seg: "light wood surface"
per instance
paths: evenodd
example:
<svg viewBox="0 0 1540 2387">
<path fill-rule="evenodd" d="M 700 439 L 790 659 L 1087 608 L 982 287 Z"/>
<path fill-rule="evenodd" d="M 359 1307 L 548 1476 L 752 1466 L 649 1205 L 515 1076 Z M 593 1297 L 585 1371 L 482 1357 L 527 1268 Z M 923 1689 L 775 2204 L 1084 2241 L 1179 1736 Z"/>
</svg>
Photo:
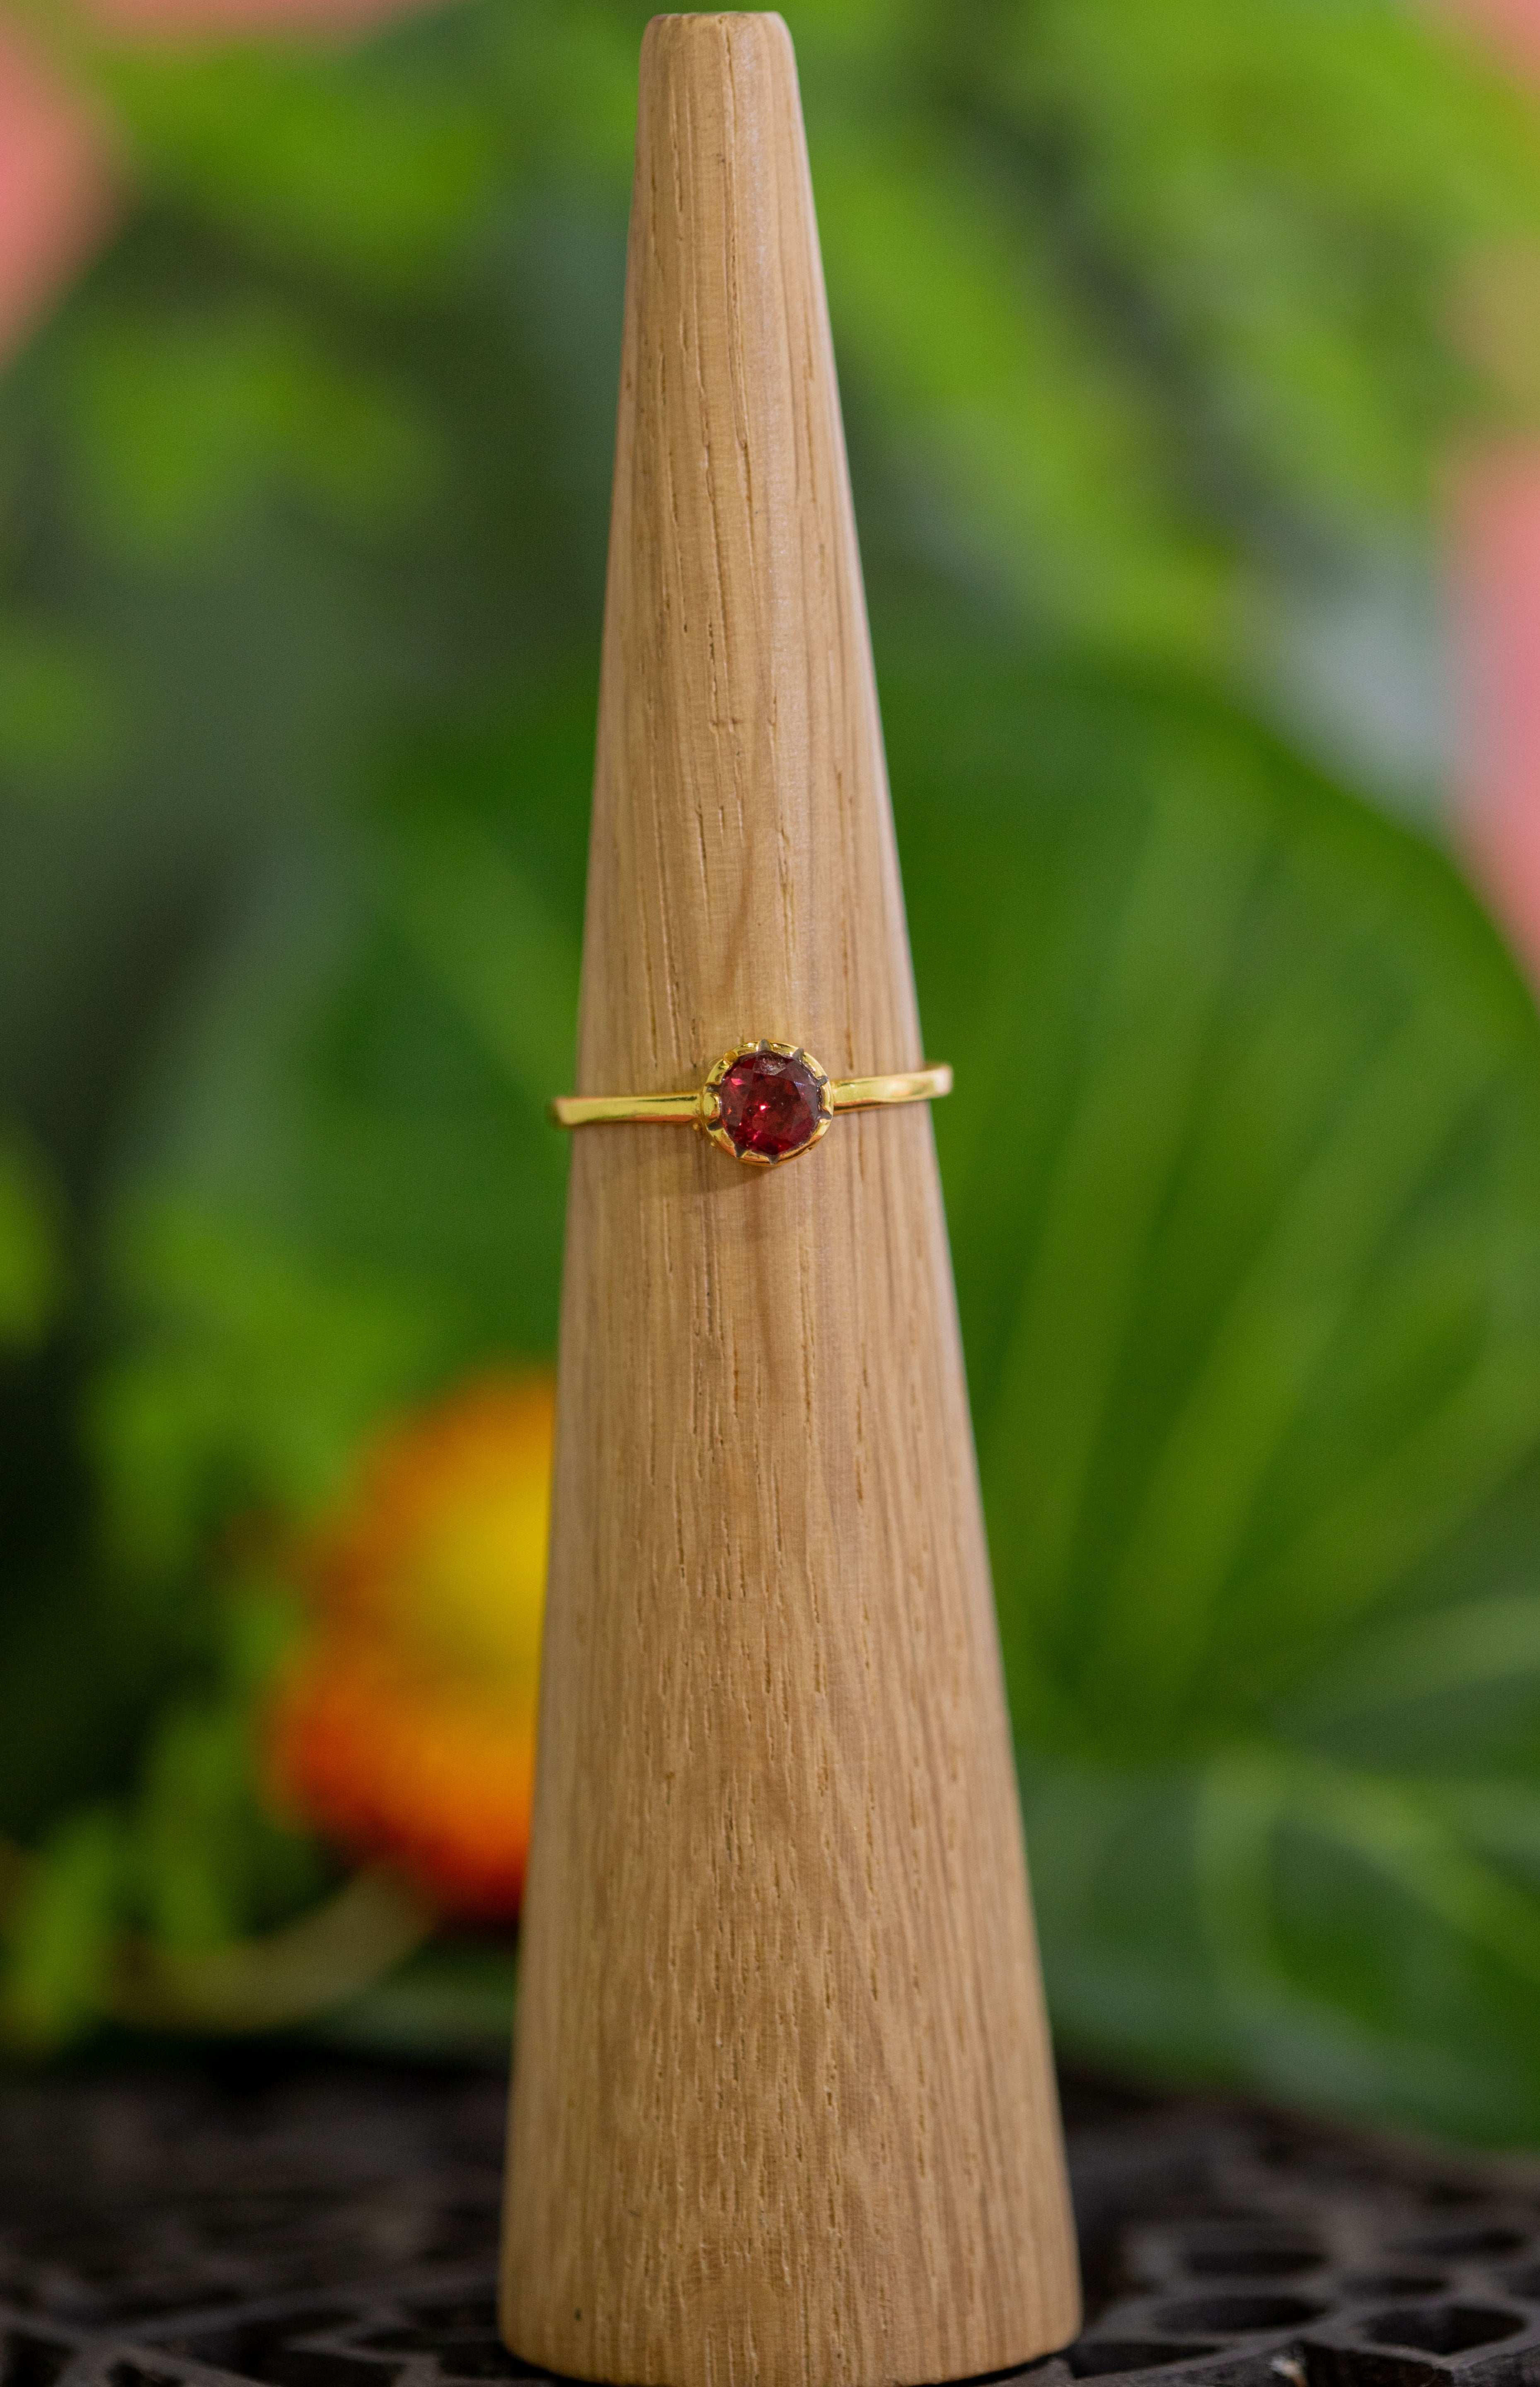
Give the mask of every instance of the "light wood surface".
<svg viewBox="0 0 1540 2387">
<path fill-rule="evenodd" d="M 968 2377 L 1063 2344 L 1078 2325 L 1075 2266 L 929 1113 L 925 1105 L 840 1117 L 814 1150 L 771 1171 L 746 1169 L 685 1129 L 633 1123 L 575 1132 L 562 1330 L 554 1520 L 533 1856 L 525 1913 L 510 2155 L 503 2319 L 523 2356 L 580 2378 L 665 2387 L 865 2387 Z M 834 1076 L 908 1071 L 922 1060 L 791 46 L 776 15 L 662 17 L 644 41 L 584 968 L 577 1091 L 589 1095 L 688 1088 L 726 1049 L 758 1034 L 804 1044 Z"/>
</svg>

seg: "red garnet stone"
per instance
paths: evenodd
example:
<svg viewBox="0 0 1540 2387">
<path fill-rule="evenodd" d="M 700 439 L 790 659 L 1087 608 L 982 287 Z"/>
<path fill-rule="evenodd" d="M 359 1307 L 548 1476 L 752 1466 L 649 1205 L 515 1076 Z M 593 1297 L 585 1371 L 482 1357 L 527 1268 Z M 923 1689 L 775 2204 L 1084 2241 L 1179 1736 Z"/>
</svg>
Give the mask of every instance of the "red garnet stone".
<svg viewBox="0 0 1540 2387">
<path fill-rule="evenodd" d="M 720 1122 L 737 1152 L 776 1162 L 804 1149 L 815 1136 L 823 1118 L 820 1081 L 804 1061 L 763 1050 L 742 1055 L 725 1074 L 719 1085 Z"/>
</svg>

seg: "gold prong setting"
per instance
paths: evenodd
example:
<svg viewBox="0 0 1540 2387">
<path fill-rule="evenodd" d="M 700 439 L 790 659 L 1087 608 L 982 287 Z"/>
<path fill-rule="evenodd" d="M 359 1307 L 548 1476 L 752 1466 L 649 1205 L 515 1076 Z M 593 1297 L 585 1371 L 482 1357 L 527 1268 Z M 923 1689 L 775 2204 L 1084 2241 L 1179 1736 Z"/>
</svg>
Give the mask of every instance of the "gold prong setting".
<svg viewBox="0 0 1540 2387">
<path fill-rule="evenodd" d="M 698 1125 L 709 1139 L 745 1166 L 762 1168 L 776 1168 L 809 1150 L 827 1132 L 834 1113 L 834 1088 L 827 1072 L 804 1047 L 761 1037 L 734 1047 L 713 1065 L 700 1092 Z"/>
</svg>

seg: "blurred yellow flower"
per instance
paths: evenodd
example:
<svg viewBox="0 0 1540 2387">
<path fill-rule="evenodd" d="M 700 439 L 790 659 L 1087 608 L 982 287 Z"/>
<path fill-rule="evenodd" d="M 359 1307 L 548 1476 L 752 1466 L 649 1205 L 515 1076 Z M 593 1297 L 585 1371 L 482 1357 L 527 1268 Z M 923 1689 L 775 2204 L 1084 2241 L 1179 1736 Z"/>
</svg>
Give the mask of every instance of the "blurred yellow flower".
<svg viewBox="0 0 1540 2387">
<path fill-rule="evenodd" d="M 549 1514 L 553 1401 L 549 1378 L 486 1377 L 385 1434 L 365 1459 L 352 1497 L 300 1557 L 314 1626 L 279 1686 L 268 1717 L 268 1758 L 278 1795 L 315 1828 L 357 1857 L 391 1863 L 444 1912 L 493 1920 L 516 1913 L 527 1858 Z"/>
</svg>

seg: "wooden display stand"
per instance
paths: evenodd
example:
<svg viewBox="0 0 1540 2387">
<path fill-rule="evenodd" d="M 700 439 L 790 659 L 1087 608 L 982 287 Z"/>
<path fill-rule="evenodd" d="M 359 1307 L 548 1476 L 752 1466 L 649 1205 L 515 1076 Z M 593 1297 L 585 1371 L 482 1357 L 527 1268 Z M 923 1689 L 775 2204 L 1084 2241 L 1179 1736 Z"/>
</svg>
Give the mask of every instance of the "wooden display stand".
<svg viewBox="0 0 1540 2387">
<path fill-rule="evenodd" d="M 837 1118 L 822 1143 L 776 1168 L 743 1168 L 686 1127 L 586 1127 L 574 1137 L 534 1852 L 525 1912 L 509 2169 L 503 2329 L 524 2359 L 583 2379 L 664 2387 L 872 2387 L 962 2378 L 1020 2363 L 1068 2341 L 1079 2318 L 1073 2245 L 929 1113 L 925 1105 Z M 760 1034 L 806 1046 L 834 1076 L 915 1068 L 922 1059 L 791 44 L 773 14 L 658 18 L 644 41 L 586 939 L 577 1086 L 589 1094 L 688 1089 L 731 1046 Z"/>
</svg>

